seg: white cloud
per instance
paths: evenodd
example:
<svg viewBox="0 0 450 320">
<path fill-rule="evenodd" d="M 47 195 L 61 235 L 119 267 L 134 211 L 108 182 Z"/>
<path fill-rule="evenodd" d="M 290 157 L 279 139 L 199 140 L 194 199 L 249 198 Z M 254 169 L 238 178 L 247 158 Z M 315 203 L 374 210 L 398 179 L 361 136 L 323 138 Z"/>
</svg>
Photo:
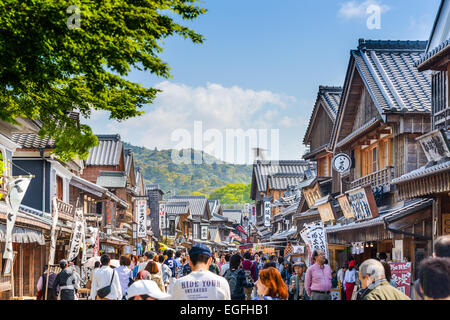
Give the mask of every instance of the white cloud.
<svg viewBox="0 0 450 320">
<path fill-rule="evenodd" d="M 390 10 L 389 6 L 381 3 L 380 1 L 374 0 L 368 0 L 361 2 L 353 0 L 354 1 L 348 1 L 342 4 L 337 14 L 347 20 L 355 18 L 363 18 L 368 16 L 366 11 L 369 6 L 374 5 L 379 6 L 381 10 L 380 13 L 386 12 Z"/>
<path fill-rule="evenodd" d="M 202 132 L 211 129 L 217 129 L 225 136 L 225 129 L 241 129 L 246 130 L 251 128 L 278 129 L 282 117 L 290 112 L 286 110 L 297 101 L 294 97 L 265 90 L 258 91 L 234 86 L 228 88 L 216 83 L 208 83 L 204 86 L 193 87 L 183 84 L 164 81 L 154 86 L 162 90 L 153 104 L 145 107 L 145 115 L 120 122 L 108 120 L 108 112 L 94 112 L 91 118 L 86 121 L 93 129 L 94 133 L 119 133 L 124 141 L 131 142 L 132 144 L 149 148 L 167 149 L 176 147 L 178 143 L 171 140 L 172 133 L 178 129 L 185 129 L 193 135 L 195 121 L 202 121 Z"/>
</svg>

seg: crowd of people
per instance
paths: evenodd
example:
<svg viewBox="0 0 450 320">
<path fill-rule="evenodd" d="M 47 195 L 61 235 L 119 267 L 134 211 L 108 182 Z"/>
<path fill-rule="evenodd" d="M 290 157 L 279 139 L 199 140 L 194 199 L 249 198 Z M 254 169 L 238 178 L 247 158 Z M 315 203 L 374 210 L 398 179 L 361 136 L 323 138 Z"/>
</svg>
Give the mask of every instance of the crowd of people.
<svg viewBox="0 0 450 320">
<path fill-rule="evenodd" d="M 293 263 L 283 257 L 269 256 L 260 251 L 253 255 L 249 252 L 231 254 L 211 251 L 208 247 L 202 244 L 196 244 L 186 253 L 167 250 L 159 254 L 148 251 L 142 256 L 120 257 L 120 266 L 115 268 L 110 265 L 110 257 L 105 253 L 96 264 L 85 286 L 91 290 L 88 299 L 95 300 L 157 300 L 161 299 L 188 300 L 330 300 L 332 288 L 341 288 L 341 300 L 410 300 L 411 298 L 398 289 L 393 281 L 386 254 L 380 253 L 378 259 L 368 259 L 358 265 L 352 256 L 336 273 L 332 271 L 323 251 L 317 250 L 312 253 L 313 263 L 307 268 L 304 262 L 300 260 Z M 450 299 L 450 236 L 442 236 L 435 242 L 433 256 L 422 261 L 419 266 L 418 278 L 411 287 L 413 299 Z M 70 263 L 63 259 L 60 263 L 61 273 L 48 275 L 50 283 L 46 286 L 47 276 L 45 272 L 38 282 L 38 295 L 42 296 L 43 288 L 47 289 L 47 299 L 76 300 L 80 285 L 80 277 Z"/>
</svg>

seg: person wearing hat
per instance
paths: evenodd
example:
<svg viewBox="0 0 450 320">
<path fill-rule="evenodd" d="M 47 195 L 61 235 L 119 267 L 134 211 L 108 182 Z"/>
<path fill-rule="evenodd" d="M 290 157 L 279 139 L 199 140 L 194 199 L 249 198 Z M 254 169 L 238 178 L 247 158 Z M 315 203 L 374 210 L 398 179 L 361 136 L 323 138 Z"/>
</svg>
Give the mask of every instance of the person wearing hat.
<svg viewBox="0 0 450 320">
<path fill-rule="evenodd" d="M 351 260 L 353 261 L 350 261 L 349 265 L 344 277 L 343 287 L 346 293 L 346 300 L 351 300 L 356 280 L 356 275 L 357 277 L 355 266 L 355 260 Z"/>
<path fill-rule="evenodd" d="M 60 300 L 75 300 L 75 296 L 78 289 L 77 279 L 74 273 L 72 268 L 68 268 L 68 264 L 67 260 L 62 259 L 59 263 L 59 265 L 62 270 L 57 276 L 53 284 L 53 288 L 57 293 L 59 288 L 59 294 Z"/>
<path fill-rule="evenodd" d="M 128 288 L 126 296 L 126 300 L 167 300 L 171 298 L 171 295 L 164 292 L 159 288 L 155 281 L 151 280 L 140 280 L 135 282 Z"/>
<path fill-rule="evenodd" d="M 296 262 L 293 266 L 294 270 L 294 274 L 291 277 L 289 283 L 289 288 L 290 300 L 303 300 L 304 298 L 304 278 L 303 274 L 304 270 L 304 263 L 300 261 Z"/>
<path fill-rule="evenodd" d="M 229 284 L 226 279 L 209 271 L 209 267 L 212 260 L 212 255 L 210 249 L 203 244 L 195 244 L 189 251 L 189 264 L 192 270 L 192 272 L 181 278 L 176 280 L 173 290 L 173 300 L 231 300 Z"/>
</svg>

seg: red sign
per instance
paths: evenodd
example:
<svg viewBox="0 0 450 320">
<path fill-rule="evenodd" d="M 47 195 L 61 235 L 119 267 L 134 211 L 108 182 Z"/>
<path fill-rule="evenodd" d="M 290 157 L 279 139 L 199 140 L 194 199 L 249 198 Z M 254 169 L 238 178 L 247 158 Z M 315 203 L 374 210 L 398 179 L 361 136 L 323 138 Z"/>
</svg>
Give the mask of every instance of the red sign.
<svg viewBox="0 0 450 320">
<path fill-rule="evenodd" d="M 403 262 L 397 263 L 389 262 L 389 263 L 391 270 L 391 274 L 392 278 L 395 282 L 398 289 L 408 296 L 410 296 L 411 276 L 411 262 Z"/>
</svg>

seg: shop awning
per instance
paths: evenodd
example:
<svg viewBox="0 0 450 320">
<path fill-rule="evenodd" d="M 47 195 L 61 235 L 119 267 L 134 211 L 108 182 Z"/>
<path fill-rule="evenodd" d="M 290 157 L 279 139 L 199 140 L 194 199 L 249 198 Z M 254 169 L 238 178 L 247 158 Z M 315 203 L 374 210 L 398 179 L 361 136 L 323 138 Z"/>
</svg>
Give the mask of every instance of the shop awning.
<svg viewBox="0 0 450 320">
<path fill-rule="evenodd" d="M 45 245 L 45 240 L 44 235 L 42 232 L 22 227 L 14 227 L 12 233 L 12 241 L 15 243 L 37 243 L 40 245 Z M 6 242 L 6 225 L 0 224 L 0 242 Z"/>
</svg>

